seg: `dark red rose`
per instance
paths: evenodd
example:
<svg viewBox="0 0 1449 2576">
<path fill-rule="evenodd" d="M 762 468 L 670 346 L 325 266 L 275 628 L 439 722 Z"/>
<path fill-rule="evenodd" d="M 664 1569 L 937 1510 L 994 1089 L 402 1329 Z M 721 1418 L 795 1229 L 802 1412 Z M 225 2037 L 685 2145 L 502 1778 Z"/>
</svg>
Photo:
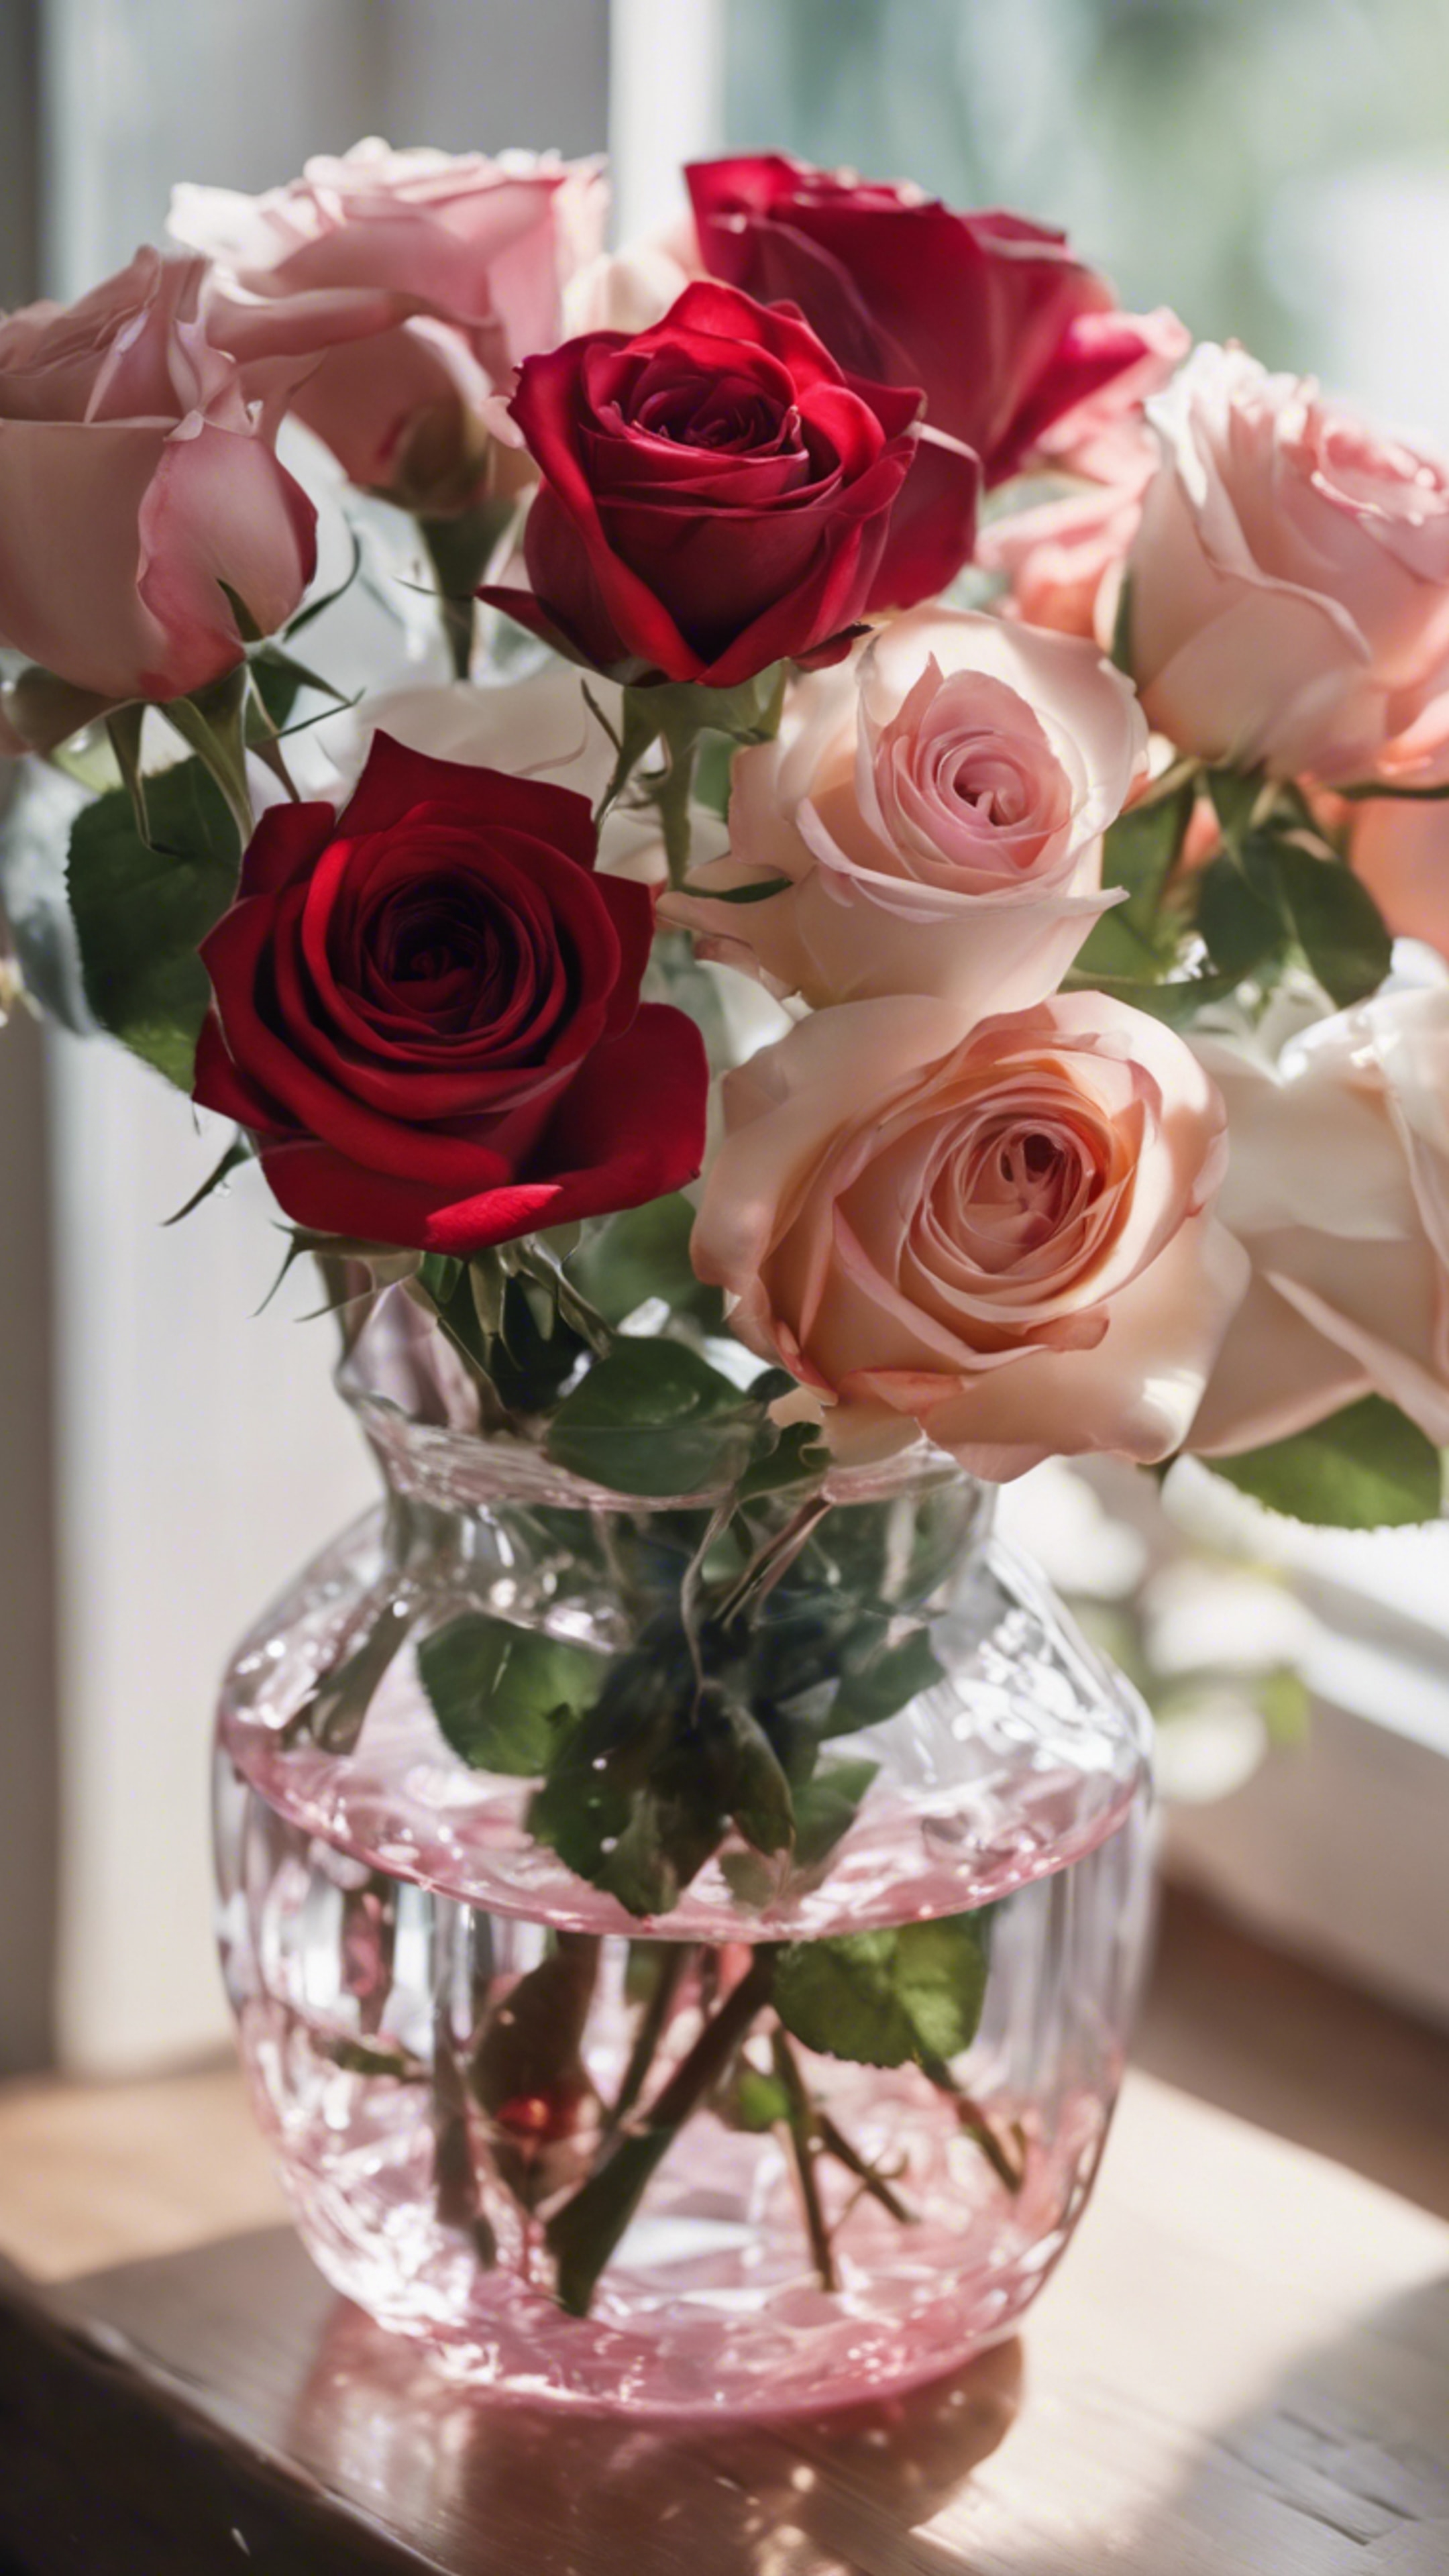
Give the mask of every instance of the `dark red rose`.
<svg viewBox="0 0 1449 2576">
<path fill-rule="evenodd" d="M 595 873 L 596 838 L 587 801 L 564 788 L 424 756 L 379 733 L 353 797 L 340 816 L 324 803 L 280 805 L 265 813 L 245 856 L 238 898 L 202 946 L 216 1004 L 199 1043 L 194 1097 L 254 1132 L 270 1185 L 286 1214 L 305 1228 L 464 1256 L 539 1227 L 636 1205 L 680 1186 L 700 1170 L 708 1076 L 700 1034 L 683 1012 L 638 1001 L 652 935 L 652 899 L 646 887 Z"/>
<path fill-rule="evenodd" d="M 524 549 L 532 592 L 489 589 L 482 595 L 595 666 L 627 681 L 663 678 L 730 688 L 785 657 L 807 662 L 839 658 L 872 595 L 893 509 L 914 457 L 919 391 L 851 382 L 798 315 L 763 308 L 729 288 L 705 281 L 688 287 L 661 323 L 636 336 L 600 330 L 524 363 L 510 408 L 543 477 L 528 518 Z M 954 516 L 955 570 L 971 546 L 974 460 L 962 460 L 968 489 Z"/>
<path fill-rule="evenodd" d="M 770 304 L 784 299 L 799 308 L 846 372 L 924 388 L 927 424 L 976 450 L 990 485 L 1014 473 L 1044 430 L 1143 356 L 1147 342 L 1135 318 L 1116 310 L 1109 285 L 1071 255 L 1063 235 L 1004 212 L 957 213 L 906 188 L 830 174 L 780 156 L 753 156 L 697 164 L 686 171 L 705 269 Z M 933 470 L 927 448 L 911 485 Z M 902 509 L 924 504 L 909 490 Z"/>
</svg>

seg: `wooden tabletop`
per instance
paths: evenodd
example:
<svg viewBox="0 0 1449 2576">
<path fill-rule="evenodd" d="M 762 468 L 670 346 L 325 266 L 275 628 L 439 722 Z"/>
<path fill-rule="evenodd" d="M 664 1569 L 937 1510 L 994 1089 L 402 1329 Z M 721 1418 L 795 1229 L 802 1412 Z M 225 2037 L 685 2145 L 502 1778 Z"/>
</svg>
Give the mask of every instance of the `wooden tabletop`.
<svg viewBox="0 0 1449 2576">
<path fill-rule="evenodd" d="M 262 2567 L 272 2576 L 402 2567 L 466 2576 L 1086 2576 L 1443 2576 L 1449 2569 L 1449 2224 L 1378 2185 L 1141 2072 L 1130 2077 L 1093 2205 L 1022 2336 L 935 2390 L 891 2407 L 773 2430 L 673 2438 L 495 2404 L 454 2387 L 328 2292 L 290 2237 L 234 2074 L 221 2069 L 145 2086 L 0 2091 L 0 2249 L 20 2271 L 0 2284 L 0 2569 L 16 2576 L 190 2576 Z"/>
</svg>

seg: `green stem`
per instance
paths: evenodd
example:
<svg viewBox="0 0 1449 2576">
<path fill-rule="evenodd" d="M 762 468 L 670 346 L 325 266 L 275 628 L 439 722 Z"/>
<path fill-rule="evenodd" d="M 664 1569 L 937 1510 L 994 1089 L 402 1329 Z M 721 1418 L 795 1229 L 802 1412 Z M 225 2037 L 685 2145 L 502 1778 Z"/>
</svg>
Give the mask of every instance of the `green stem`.
<svg viewBox="0 0 1449 2576">
<path fill-rule="evenodd" d="M 556 2294 L 561 2305 L 573 2315 L 587 2315 L 600 2276 L 628 2228 L 649 2183 L 685 2123 L 718 2084 L 737 2047 L 770 1994 L 775 1963 L 773 1950 L 760 1950 L 749 1970 L 704 2028 L 659 2095 L 642 2126 L 617 2134 L 589 2177 L 549 2219 L 545 2238 L 556 2263 Z"/>
<path fill-rule="evenodd" d="M 669 739 L 667 766 L 660 777 L 651 781 L 651 798 L 660 816 L 671 885 L 681 887 L 688 872 L 691 844 L 690 798 L 698 746 L 697 734 L 683 739 L 676 736 Z"/>
<path fill-rule="evenodd" d="M 977 2147 L 1004 2188 L 1015 2197 L 1025 2182 L 1026 2162 L 1024 2142 L 1020 2142 L 1020 2161 L 1014 2164 L 1008 2156 L 994 2125 L 983 2108 L 953 2078 L 943 2062 L 926 2062 L 923 2070 L 934 2085 L 953 2100 L 960 2129 Z"/>
<path fill-rule="evenodd" d="M 684 1974 L 694 1954 L 694 1945 L 679 1943 L 666 1946 L 659 1961 L 657 1979 L 642 2017 L 616 2099 L 605 2120 L 601 2143 L 607 2144 L 624 2124 L 640 2098 Z"/>
<path fill-rule="evenodd" d="M 816 2114 L 797 2061 L 782 2028 L 772 2035 L 772 2054 L 775 2071 L 789 2101 L 788 2130 L 814 2264 L 821 2287 L 828 2293 L 836 2291 L 839 2285 L 831 2240 L 819 2196 L 815 2164 L 817 2132 Z"/>
<path fill-rule="evenodd" d="M 918 2224 L 918 2216 L 893 2189 L 889 2180 L 856 2149 L 828 2115 L 816 2108 L 816 2124 L 822 2148 L 856 2178 L 867 2192 L 901 2225 Z"/>
<path fill-rule="evenodd" d="M 450 516 L 420 516 L 416 522 L 435 577 L 442 625 L 455 677 L 463 681 L 469 677 L 476 631 L 476 593 L 490 558 L 516 511 L 513 501 L 486 500 L 472 508 Z"/>
</svg>

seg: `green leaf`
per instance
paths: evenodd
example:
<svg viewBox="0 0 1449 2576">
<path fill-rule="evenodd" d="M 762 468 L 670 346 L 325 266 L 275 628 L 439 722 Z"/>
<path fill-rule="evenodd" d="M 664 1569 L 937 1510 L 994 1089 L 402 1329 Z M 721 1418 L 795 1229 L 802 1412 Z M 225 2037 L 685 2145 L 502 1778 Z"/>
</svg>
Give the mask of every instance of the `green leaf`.
<svg viewBox="0 0 1449 2576">
<path fill-rule="evenodd" d="M 1261 771 L 1245 772 L 1228 769 L 1213 769 L 1207 775 L 1207 783 L 1224 843 L 1231 854 L 1236 855 L 1242 851 L 1251 827 L 1253 815 L 1263 791 L 1264 781 Z"/>
<path fill-rule="evenodd" d="M 877 1647 L 856 1664 L 846 1650 L 844 1675 L 830 1714 L 829 1731 L 832 1736 L 882 1723 L 920 1693 L 946 1677 L 932 1649 L 929 1629 L 922 1626 L 894 1646 Z"/>
<path fill-rule="evenodd" d="M 791 1945 L 777 1959 L 774 1999 L 782 2023 L 813 2052 L 876 2066 L 894 2066 L 913 2061 L 931 2070 L 968 2049 L 979 2025 L 986 1984 L 989 1942 L 986 1917 L 974 1911 L 935 1921 Z"/>
<path fill-rule="evenodd" d="M 761 1426 L 759 1451 L 738 1482 L 737 1501 L 744 1504 L 796 1486 L 817 1484 L 830 1466 L 830 1453 L 814 1423 L 793 1423 L 778 1431 L 766 1420 Z"/>
<path fill-rule="evenodd" d="M 560 1404 L 547 1432 L 546 1451 L 556 1465 L 618 1491 L 653 1496 L 687 1494 L 735 1474 L 744 1463 L 760 1417 L 760 1408 L 682 1342 L 640 1338 L 622 1340 Z"/>
<path fill-rule="evenodd" d="M 1334 860 L 1318 857 L 1288 841 L 1276 844 L 1277 875 L 1298 942 L 1312 973 L 1338 1007 L 1344 1008 L 1376 991 L 1391 968 L 1392 939 L 1373 897 L 1349 867 Z"/>
<path fill-rule="evenodd" d="M 1173 1029 L 1186 1026 L 1204 1009 L 1230 997 L 1236 988 L 1237 977 L 1208 973 L 1172 978 L 1154 984 L 1103 975 L 1084 975 L 1075 970 L 1065 980 L 1065 989 L 1076 991 L 1089 987 L 1162 1021 Z"/>
<path fill-rule="evenodd" d="M 723 1797 L 740 1832 L 755 1849 L 768 1857 L 791 1847 L 795 1832 L 795 1815 L 789 1782 L 765 1731 L 748 1709 L 731 1702 L 724 1713 L 729 1733 L 729 1765 L 732 1776 Z"/>
<path fill-rule="evenodd" d="M 453 1750 L 474 1768 L 511 1776 L 542 1777 L 566 1732 L 598 1696 L 606 1669 L 604 1659 L 592 1650 L 479 1613 L 467 1613 L 435 1632 L 418 1648 L 418 1669 L 443 1735 Z"/>
<path fill-rule="evenodd" d="M 762 881 L 755 881 L 730 888 L 699 888 L 700 898 L 727 905 L 751 905 L 774 897 L 790 889 L 794 881 L 787 876 L 776 874 Z M 690 890 L 687 883 L 684 890 L 687 894 Z"/>
<path fill-rule="evenodd" d="M 608 1218 L 586 1236 L 568 1262 L 568 1272 L 606 1321 L 617 1326 L 649 1299 L 661 1298 L 674 1315 L 692 1315 L 707 1330 L 720 1331 L 724 1321 L 722 1293 L 696 1279 L 688 1251 L 695 1213 L 689 1199 L 675 1192 Z"/>
<path fill-rule="evenodd" d="M 1201 1463 L 1241 1491 L 1283 1515 L 1316 1525 L 1364 1528 L 1417 1524 L 1438 1518 L 1442 1505 L 1443 1483 L 1441 1454 L 1409 1418 L 1381 1397 L 1370 1396 L 1292 1438 L 1235 1456 L 1206 1458 Z"/>
<path fill-rule="evenodd" d="M 1075 959 L 1070 978 L 1074 987 L 1101 989 L 1118 980 L 1151 985 L 1161 979 L 1173 963 L 1173 955 L 1132 922 L 1126 905 L 1118 906 L 1100 915 Z"/>
<path fill-rule="evenodd" d="M 809 1781 L 795 1789 L 793 1798 L 796 1828 L 794 1860 L 797 1868 L 816 1867 L 829 1856 L 853 1823 L 860 1805 L 879 1772 L 879 1764 L 862 1759 L 824 1764 Z"/>
<path fill-rule="evenodd" d="M 109 791 L 83 810 L 72 825 L 66 887 L 80 948 L 87 1001 L 103 1026 L 187 1093 L 192 1087 L 196 1041 L 211 998 L 208 978 L 197 952 L 201 942 L 234 898 L 238 868 L 236 834 L 224 799 L 199 761 L 191 759 L 146 780 L 146 799 L 153 846 L 142 841 L 127 791 Z"/>
<path fill-rule="evenodd" d="M 1201 873 L 1197 882 L 1196 923 L 1217 974 L 1236 983 L 1282 953 L 1288 935 L 1282 912 L 1255 889 L 1233 858 L 1223 855 L 1213 860 Z"/>
<path fill-rule="evenodd" d="M 1126 887 L 1127 899 L 1119 912 L 1134 928 L 1148 933 L 1155 923 L 1162 895 L 1185 840 L 1196 796 L 1196 779 L 1190 775 L 1168 790 L 1151 795 L 1121 815 L 1106 832 L 1103 854 L 1103 886 Z M 1103 917 L 1108 923 L 1116 917 L 1110 914 Z"/>
<path fill-rule="evenodd" d="M 735 2081 L 733 2107 L 740 2126 L 750 2133 L 762 2133 L 779 2123 L 788 2121 L 792 2112 L 790 2098 L 779 2078 L 763 2073 L 746 2063 L 741 2065 Z"/>
</svg>

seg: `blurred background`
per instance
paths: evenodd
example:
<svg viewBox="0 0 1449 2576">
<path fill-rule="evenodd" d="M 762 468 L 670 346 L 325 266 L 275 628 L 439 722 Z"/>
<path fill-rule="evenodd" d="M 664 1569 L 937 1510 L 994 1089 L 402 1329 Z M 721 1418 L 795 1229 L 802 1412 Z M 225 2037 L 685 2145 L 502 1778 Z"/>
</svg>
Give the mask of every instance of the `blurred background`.
<svg viewBox="0 0 1449 2576">
<path fill-rule="evenodd" d="M 1441 0 L 528 0 L 35 0 L 0 0 L 0 305 L 78 293 L 161 232 L 174 179 L 260 189 L 369 131 L 458 150 L 519 144 L 614 152 L 619 237 L 667 222 L 682 206 L 678 162 L 722 147 L 782 149 L 1062 224 L 1132 306 L 1174 305 L 1198 336 L 1238 336 L 1269 364 L 1313 370 L 1393 423 L 1449 443 L 1449 13 Z M 20 1023 L 0 1042 L 0 1752 L 0 2072 L 52 2064 L 109 2072 L 189 2056 L 226 2027 L 210 1946 L 204 1823 L 209 1703 L 225 1652 L 273 1587 L 370 1497 L 370 1470 L 327 1384 L 331 1339 L 281 1300 L 256 1319 L 278 1252 L 263 1194 L 240 1188 L 172 1235 L 160 1228 L 215 1159 L 171 1094 L 127 1059 Z M 1170 1796 L 1169 1864 L 1273 1937 L 1394 2000 L 1449 2021 L 1443 1854 L 1449 1839 L 1449 1531 L 1355 1539 L 1296 1533 L 1189 1470 L 1168 1482 L 1049 1471 L 1009 1496 L 1007 1513 L 1158 1706 Z"/>
</svg>

